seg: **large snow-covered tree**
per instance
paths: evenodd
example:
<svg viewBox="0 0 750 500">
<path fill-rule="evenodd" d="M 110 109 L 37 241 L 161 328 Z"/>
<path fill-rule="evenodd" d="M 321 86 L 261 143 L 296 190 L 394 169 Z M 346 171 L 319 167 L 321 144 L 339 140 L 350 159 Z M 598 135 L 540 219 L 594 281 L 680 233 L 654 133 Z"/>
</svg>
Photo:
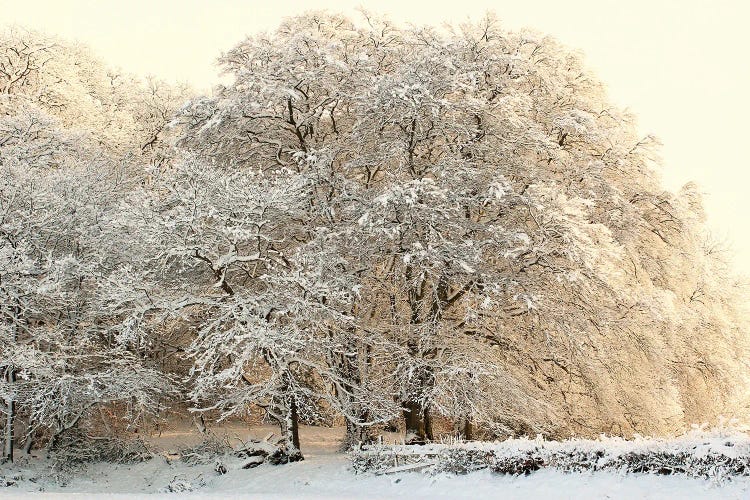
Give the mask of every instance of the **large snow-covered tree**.
<svg viewBox="0 0 750 500">
<path fill-rule="evenodd" d="M 664 353 L 679 349 L 679 319 L 689 307 L 671 300 L 677 283 L 663 281 L 663 269 L 653 267 L 663 253 L 672 256 L 682 268 L 690 265 L 682 246 L 668 234 L 693 235 L 688 213 L 673 209 L 680 203 L 661 192 L 655 173 L 654 139 L 636 137 L 631 118 L 608 105 L 600 84 L 584 70 L 577 56 L 547 38 L 530 33 L 503 33 L 493 18 L 445 32 L 429 28 L 402 29 L 368 15 L 360 26 L 338 15 L 312 14 L 288 20 L 274 33 L 246 39 L 219 60 L 235 81 L 210 97 L 195 99 L 178 114 L 179 145 L 211 159 L 227 171 L 259 169 L 270 174 L 282 168 L 314 173 L 319 186 L 309 203 L 319 210 L 309 225 L 336 232 L 342 272 L 355 272 L 359 299 L 348 312 L 354 319 L 354 339 L 373 331 L 395 351 L 383 391 L 392 394 L 402 408 L 408 433 L 419 442 L 429 435 L 429 408 L 455 418 L 457 408 L 469 408 L 474 418 L 559 432 L 584 432 L 616 424 L 623 432 L 668 427 L 667 414 L 678 412 L 690 389 L 675 382 L 682 368 L 662 363 Z M 508 418 L 476 403 L 512 397 L 520 409 L 531 399 L 548 399 L 568 417 L 564 425 L 552 423 L 552 415 Z M 648 368 L 632 381 L 627 366 L 654 367 L 662 383 L 648 386 Z M 473 381 L 483 389 L 459 391 L 457 381 Z M 363 369 L 371 352 L 367 345 L 365 359 L 354 355 L 351 362 Z M 507 388 L 507 395 L 478 396 L 497 387 Z M 713 331 L 725 343 L 735 334 L 730 331 Z M 627 397 L 610 392 L 609 384 L 627 390 Z M 312 245 L 320 233 L 309 232 L 303 243 Z M 495 382 L 478 382 L 486 372 Z"/>
</svg>

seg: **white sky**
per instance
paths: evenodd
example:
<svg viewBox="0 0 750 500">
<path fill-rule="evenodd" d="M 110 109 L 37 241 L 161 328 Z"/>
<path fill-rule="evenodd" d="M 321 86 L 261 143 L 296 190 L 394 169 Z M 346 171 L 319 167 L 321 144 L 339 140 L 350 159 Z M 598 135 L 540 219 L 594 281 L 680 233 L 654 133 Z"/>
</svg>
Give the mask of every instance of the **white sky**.
<svg viewBox="0 0 750 500">
<path fill-rule="evenodd" d="M 608 85 L 613 102 L 636 112 L 642 131 L 656 134 L 664 143 L 664 178 L 667 188 L 676 189 L 689 180 L 697 181 L 703 190 L 711 227 L 716 236 L 730 240 L 738 269 L 750 275 L 750 196 L 745 195 L 750 177 L 750 162 L 746 148 L 750 110 L 750 74 L 748 26 L 750 7 L 742 0 L 495 0 L 435 0 L 353 0 L 261 1 L 251 0 L 0 0 L 0 24 L 18 24 L 88 43 L 103 60 L 128 72 L 187 82 L 202 89 L 217 81 L 214 59 L 248 34 L 274 28 L 283 17 L 312 9 L 326 9 L 354 16 L 356 6 L 388 15 L 395 21 L 429 24 L 478 18 L 491 9 L 510 30 L 527 26 L 549 34 L 584 52 L 588 66 Z"/>
</svg>

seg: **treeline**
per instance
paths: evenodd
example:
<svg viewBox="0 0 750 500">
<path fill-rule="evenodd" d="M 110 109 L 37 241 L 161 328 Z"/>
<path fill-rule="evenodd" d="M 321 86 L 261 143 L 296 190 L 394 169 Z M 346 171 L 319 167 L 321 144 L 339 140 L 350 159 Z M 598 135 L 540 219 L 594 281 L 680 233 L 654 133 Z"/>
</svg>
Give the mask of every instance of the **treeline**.
<svg viewBox="0 0 750 500">
<path fill-rule="evenodd" d="M 675 196 L 659 187 L 657 140 L 637 137 L 631 117 L 608 104 L 601 85 L 583 68 L 578 57 L 545 36 L 502 31 L 492 17 L 448 30 L 398 27 L 367 14 L 357 23 L 336 15 L 310 14 L 285 21 L 275 32 L 246 39 L 218 59 L 233 82 L 204 97 L 154 79 L 144 82 L 107 68 L 82 47 L 17 28 L 0 32 L 0 392 L 6 459 L 13 459 L 13 446 L 53 446 L 71 428 L 96 432 L 164 415 L 166 407 L 215 419 L 257 413 L 280 424 L 286 450 L 299 450 L 298 423 L 345 423 L 348 444 L 370 441 L 384 426 L 398 425 L 412 444 L 424 442 L 449 425 L 465 437 L 542 433 L 549 436 L 674 432 L 688 424 L 744 411 L 746 344 L 739 286 L 724 265 L 720 249 L 706 237 L 700 195 L 691 184 Z"/>
</svg>

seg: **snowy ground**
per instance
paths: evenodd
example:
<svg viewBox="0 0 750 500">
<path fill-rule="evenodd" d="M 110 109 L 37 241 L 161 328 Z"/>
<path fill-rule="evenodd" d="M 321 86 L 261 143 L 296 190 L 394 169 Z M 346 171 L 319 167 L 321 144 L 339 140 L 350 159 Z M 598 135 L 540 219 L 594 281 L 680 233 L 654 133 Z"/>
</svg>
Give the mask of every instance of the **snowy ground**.
<svg viewBox="0 0 750 500">
<path fill-rule="evenodd" d="M 234 459 L 225 462 L 228 472 L 224 475 L 218 475 L 211 464 L 192 466 L 158 457 L 144 463 L 132 465 L 116 465 L 98 464 L 71 478 L 65 487 L 38 476 L 40 464 L 14 466 L 16 470 L 0 469 L 0 473 L 7 477 L 18 474 L 24 477 L 16 486 L 0 489 L 0 499 L 56 498 L 60 499 L 107 498 L 189 498 L 320 499 L 457 498 L 547 499 L 554 498 L 586 499 L 615 498 L 629 499 L 638 498 L 666 499 L 701 498 L 750 498 L 750 480 L 745 478 L 719 484 L 704 480 L 675 476 L 605 473 L 564 473 L 551 470 L 542 470 L 528 476 L 517 477 L 501 476 L 485 470 L 462 476 L 442 475 L 432 477 L 418 473 L 404 473 L 386 476 L 354 475 L 350 470 L 346 456 L 336 452 L 341 435 L 340 429 L 303 428 L 302 437 L 306 461 L 282 466 L 263 465 L 249 470 L 240 469 L 246 459 Z M 165 451 L 197 439 L 192 430 L 162 434 L 155 442 Z M 158 493 L 176 479 L 196 488 L 192 492 Z M 245 439 L 249 434 L 263 436 L 270 429 L 260 428 L 251 432 L 229 428 L 229 434 Z"/>
</svg>

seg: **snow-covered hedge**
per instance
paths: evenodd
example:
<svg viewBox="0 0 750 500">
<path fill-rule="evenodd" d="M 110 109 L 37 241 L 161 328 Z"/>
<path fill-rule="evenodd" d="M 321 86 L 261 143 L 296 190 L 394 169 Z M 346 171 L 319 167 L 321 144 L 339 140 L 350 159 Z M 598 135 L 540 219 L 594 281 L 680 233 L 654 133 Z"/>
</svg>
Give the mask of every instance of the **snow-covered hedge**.
<svg viewBox="0 0 750 500">
<path fill-rule="evenodd" d="M 608 437 L 591 440 L 546 441 L 542 439 L 511 439 L 500 442 L 470 442 L 449 444 L 369 446 L 350 452 L 353 470 L 358 473 L 369 472 L 385 474 L 412 470 L 433 473 L 447 472 L 461 474 L 481 469 L 489 469 L 500 474 L 528 474 L 541 468 L 548 467 L 564 471 L 588 471 L 607 470 L 633 473 L 684 474 L 689 476 L 722 480 L 735 476 L 750 476 L 750 436 L 737 432 L 706 432 L 697 430 L 677 439 L 655 439 L 638 437 L 632 440 Z"/>
</svg>

